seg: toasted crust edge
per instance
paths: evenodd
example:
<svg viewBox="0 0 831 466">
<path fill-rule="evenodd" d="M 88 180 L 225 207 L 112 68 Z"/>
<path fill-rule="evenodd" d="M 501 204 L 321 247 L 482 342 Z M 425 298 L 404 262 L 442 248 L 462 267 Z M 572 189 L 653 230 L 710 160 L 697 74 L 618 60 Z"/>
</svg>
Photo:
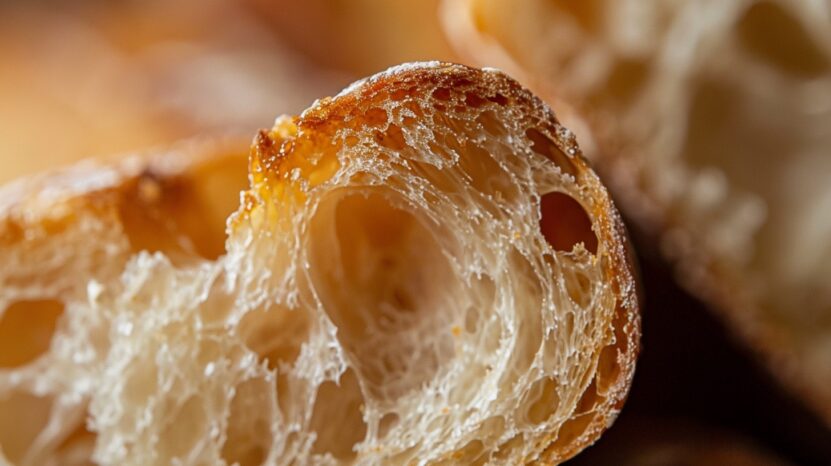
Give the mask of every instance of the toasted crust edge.
<svg viewBox="0 0 831 466">
<path fill-rule="evenodd" d="M 601 210 L 589 214 L 599 226 L 597 233 L 601 242 L 612 246 L 608 252 L 611 259 L 607 272 L 614 280 L 613 284 L 617 302 L 612 328 L 622 341 L 616 341 L 620 374 L 600 406 L 601 414 L 596 414 L 581 435 L 561 449 L 547 450 L 557 440 L 556 433 L 547 435 L 540 443 L 545 445 L 541 457 L 524 459 L 545 464 L 557 464 L 572 457 L 597 440 L 603 432 L 612 425 L 625 401 L 634 376 L 635 364 L 640 348 L 640 336 L 639 283 L 633 251 L 626 232 L 626 228 L 608 192 L 579 150 L 570 158 L 578 170 L 578 184 L 588 188 L 589 195 Z M 537 126 L 560 127 L 560 122 L 548 105 L 503 72 L 492 68 L 478 69 L 459 64 L 443 62 L 419 62 L 400 65 L 354 83 L 335 97 L 320 99 L 293 121 L 299 137 L 318 141 L 319 132 L 330 134 L 341 124 L 352 117 L 360 116 L 379 96 L 407 86 L 430 87 L 475 83 L 481 90 L 502 94 L 537 120 Z M 269 137 L 262 132 L 252 151 L 252 158 L 261 158 L 260 166 L 274 176 L 287 172 L 286 161 L 294 146 Z M 563 152 L 576 147 L 555 136 L 555 142 Z"/>
</svg>

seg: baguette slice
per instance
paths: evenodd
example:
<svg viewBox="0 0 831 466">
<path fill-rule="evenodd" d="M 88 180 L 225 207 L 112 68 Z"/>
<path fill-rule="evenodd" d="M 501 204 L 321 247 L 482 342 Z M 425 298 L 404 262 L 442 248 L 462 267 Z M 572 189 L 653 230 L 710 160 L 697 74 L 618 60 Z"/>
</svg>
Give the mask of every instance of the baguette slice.
<svg viewBox="0 0 831 466">
<path fill-rule="evenodd" d="M 225 218 L 238 207 L 239 192 L 247 187 L 247 138 L 229 136 L 184 143 L 158 154 L 128 156 L 117 165 L 87 162 L 49 174 L 23 179 L 0 188 L 0 464 L 37 465 L 88 465 L 96 442 L 88 416 L 88 403 L 97 384 L 114 384 L 100 375 L 111 342 L 130 322 L 113 321 L 113 312 L 96 305 L 99 294 L 112 292 L 127 264 L 140 252 L 144 257 L 157 252 L 175 263 L 185 264 L 214 259 L 224 252 Z"/>
<path fill-rule="evenodd" d="M 41 285 L 24 299 L 48 299 L 65 309 L 46 353 L 0 373 L 5 399 L 50 400 L 65 411 L 41 407 L 45 421 L 26 442 L 0 437 L 6 457 L 21 464 L 68 463 L 55 447 L 82 436 L 95 447 L 91 459 L 102 464 L 509 464 L 564 461 L 595 440 L 619 412 L 633 375 L 639 332 L 637 292 L 622 224 L 603 185 L 581 157 L 573 138 L 547 107 L 503 73 L 437 63 L 403 65 L 357 83 L 335 97 L 320 100 L 298 117 L 282 117 L 256 137 L 249 163 L 251 185 L 238 211 L 229 218 L 225 254 L 188 254 L 183 246 L 128 253 L 124 222 L 77 238 L 75 247 L 50 230 L 44 213 L 17 227 L 19 242 L 3 244 L 2 255 L 26 254 Z M 118 260 L 100 260 L 104 271 L 90 271 L 88 248 L 123 251 Z M 45 202 L 27 212 L 62 212 L 81 220 L 80 211 Z M 195 190 L 233 199 L 229 186 L 207 183 Z M 67 250 L 63 268 L 50 270 L 47 259 L 55 249 Z M 20 424 L 18 413 L 0 409 L 0 424 Z M 26 279 L 9 266 L 3 284 Z M 42 244 L 30 242 L 30 232 L 44 230 Z M 188 208 L 161 217 L 177 223 Z M 52 290 L 49 277 L 58 277 L 69 284 Z M 69 435 L 86 416 L 88 431 Z M 8 296 L 3 296 L 11 306 L 24 296 Z M 70 198 L 96 198 L 92 190 Z M 77 180 L 66 178 L 58 184 L 72 186 Z M 12 313 L 7 307 L 0 328 Z"/>
<path fill-rule="evenodd" d="M 758 352 L 775 374 L 831 425 L 831 229 L 831 49 L 831 10 L 827 1 L 791 0 L 676 1 L 672 0 L 625 1 L 451 0 L 445 2 L 447 29 L 457 45 L 484 64 L 497 64 L 513 71 L 552 102 L 565 101 L 579 109 L 588 124 L 578 137 L 620 200 L 625 213 L 660 246 L 665 256 L 676 264 L 678 276 L 689 290 L 711 304 L 741 339 Z"/>
</svg>

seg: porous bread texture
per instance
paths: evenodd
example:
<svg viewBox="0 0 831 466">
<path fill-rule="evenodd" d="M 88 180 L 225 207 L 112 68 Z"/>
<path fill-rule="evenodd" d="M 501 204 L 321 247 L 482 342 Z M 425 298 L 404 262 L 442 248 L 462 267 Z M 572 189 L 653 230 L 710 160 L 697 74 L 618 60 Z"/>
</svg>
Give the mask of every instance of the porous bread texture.
<svg viewBox="0 0 831 466">
<path fill-rule="evenodd" d="M 102 378 L 103 363 L 117 334 L 129 328 L 130 322 L 114 319 L 114 309 L 103 310 L 95 304 L 102 294 L 112 293 L 127 263 L 139 256 L 161 255 L 179 264 L 214 259 L 224 251 L 225 219 L 238 205 L 239 192 L 247 187 L 247 138 L 230 136 L 184 142 L 164 152 L 129 156 L 117 165 L 87 162 L 49 174 L 23 179 L 0 188 L 0 464 L 33 465 L 89 465 L 96 437 L 91 430 L 88 406 L 95 390 L 111 382 Z"/>
<path fill-rule="evenodd" d="M 446 28 L 459 46 L 483 63 L 496 63 L 524 77 L 530 86 L 555 102 L 565 101 L 582 111 L 588 125 L 578 138 L 620 199 L 625 211 L 646 231 L 659 237 L 662 252 L 677 264 L 678 274 L 688 289 L 714 304 L 743 340 L 760 352 L 783 382 L 804 398 L 831 423 L 831 287 L 827 278 L 831 272 L 831 131 L 831 4 L 826 1 L 794 0 L 743 0 L 723 1 L 625 0 L 557 1 L 447 0 Z"/>
<path fill-rule="evenodd" d="M 603 186 L 581 157 L 573 138 L 546 106 L 504 74 L 437 62 L 401 66 L 355 84 L 334 98 L 321 99 L 299 117 L 283 117 L 256 138 L 250 158 L 251 187 L 228 222 L 227 253 L 213 260 L 176 260 L 165 252 L 132 254 L 105 284 L 94 286 L 63 315 L 71 322 L 73 311 L 103 320 L 104 345 L 90 360 L 90 376 L 73 378 L 84 386 L 80 398 L 89 399 L 89 426 L 96 436 L 93 460 L 106 464 L 480 464 L 557 463 L 579 452 L 611 424 L 622 404 L 633 375 L 639 329 L 636 290 L 622 225 Z M 61 338 L 75 339 L 61 325 L 44 360 L 52 357 Z M 87 366 L 66 360 L 65 367 Z"/>
</svg>

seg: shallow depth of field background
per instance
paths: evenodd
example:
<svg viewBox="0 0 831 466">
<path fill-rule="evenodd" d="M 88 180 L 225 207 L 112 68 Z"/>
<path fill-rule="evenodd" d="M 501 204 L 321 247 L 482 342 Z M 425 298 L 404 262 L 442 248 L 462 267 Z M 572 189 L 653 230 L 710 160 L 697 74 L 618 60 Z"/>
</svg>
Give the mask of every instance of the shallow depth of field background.
<svg viewBox="0 0 831 466">
<path fill-rule="evenodd" d="M 114 158 L 208 133 L 227 132 L 251 133 L 270 124 L 278 114 L 300 112 L 315 99 L 334 94 L 354 80 L 405 61 L 433 59 L 466 62 L 455 54 L 444 38 L 436 13 L 438 1 L 327 0 L 149 1 L 0 2 L 0 183 L 84 158 Z M 568 464 L 739 464 L 732 450 L 750 450 L 774 464 L 831 464 L 831 435 L 824 423 L 778 385 L 705 307 L 674 284 L 669 268 L 637 233 L 634 238 L 644 277 L 643 350 L 629 399 L 615 425 L 593 446 Z"/>
</svg>

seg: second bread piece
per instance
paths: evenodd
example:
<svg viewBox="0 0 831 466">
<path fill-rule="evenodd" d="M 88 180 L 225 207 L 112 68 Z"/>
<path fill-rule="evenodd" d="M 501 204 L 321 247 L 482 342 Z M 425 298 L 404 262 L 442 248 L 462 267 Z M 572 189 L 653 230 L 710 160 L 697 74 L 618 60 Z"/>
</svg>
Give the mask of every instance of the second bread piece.
<svg viewBox="0 0 831 466">
<path fill-rule="evenodd" d="M 831 195 L 831 2 L 806 0 L 584 0 L 447 0 L 447 29 L 459 47 L 481 63 L 497 64 L 516 73 L 557 107 L 563 100 L 575 106 L 587 121 L 588 130 L 580 133 L 581 144 L 616 194 L 626 215 L 655 241 L 687 289 L 711 305 L 741 340 L 756 352 L 778 378 L 831 425 Z"/>
<path fill-rule="evenodd" d="M 85 301 L 72 302 L 67 316 L 96 314 L 109 323 L 107 347 L 95 359 L 89 383 L 76 383 L 90 399 L 89 426 L 96 436 L 94 459 L 102 464 L 263 464 L 515 464 L 538 460 L 548 463 L 562 462 L 593 442 L 616 417 L 632 380 L 639 333 L 637 291 L 622 226 L 606 190 L 581 157 L 573 138 L 546 106 L 502 73 L 436 63 L 401 66 L 356 84 L 334 98 L 320 100 L 298 118 L 283 117 L 256 138 L 250 161 L 251 189 L 244 194 L 242 207 L 229 221 L 226 255 L 203 261 L 173 261 L 165 253 L 137 253 L 126 264 L 120 278 Z M 56 337 L 69 342 L 84 335 L 66 324 Z"/>
</svg>

